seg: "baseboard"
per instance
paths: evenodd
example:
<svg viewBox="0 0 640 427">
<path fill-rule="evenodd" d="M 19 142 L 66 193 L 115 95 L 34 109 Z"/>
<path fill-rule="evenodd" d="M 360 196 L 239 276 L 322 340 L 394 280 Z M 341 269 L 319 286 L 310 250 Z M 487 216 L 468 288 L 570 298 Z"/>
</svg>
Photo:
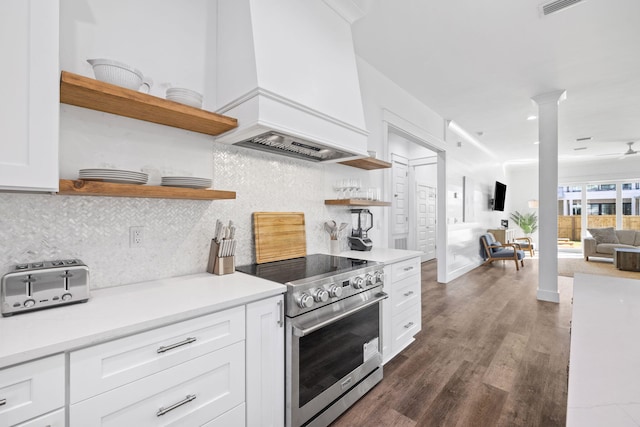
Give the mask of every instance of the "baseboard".
<svg viewBox="0 0 640 427">
<path fill-rule="evenodd" d="M 541 301 L 545 301 L 550 302 L 559 303 L 559 292 L 555 291 L 550 291 L 538 289 L 537 294 L 537 299 Z"/>
<path fill-rule="evenodd" d="M 483 261 L 480 261 L 476 263 L 470 263 L 456 269 L 450 272 L 446 272 L 446 283 L 447 283 L 477 268 L 483 264 Z"/>
</svg>

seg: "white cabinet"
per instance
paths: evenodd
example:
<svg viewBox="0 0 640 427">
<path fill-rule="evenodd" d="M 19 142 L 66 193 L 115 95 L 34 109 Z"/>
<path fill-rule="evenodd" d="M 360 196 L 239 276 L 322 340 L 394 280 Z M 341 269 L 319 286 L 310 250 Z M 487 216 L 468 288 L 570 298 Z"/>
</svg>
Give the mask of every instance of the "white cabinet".
<svg viewBox="0 0 640 427">
<path fill-rule="evenodd" d="M 240 306 L 79 350 L 70 353 L 70 427 L 195 425 L 203 425 L 214 420 L 245 402 L 245 306 Z M 235 413 L 226 416 L 238 419 Z"/>
<path fill-rule="evenodd" d="M 234 344 L 99 395 L 72 405 L 70 409 L 70 423 L 71 427 L 124 426 L 134 426 L 139 427 L 172 425 L 201 426 L 244 402 L 245 389 L 244 340 Z"/>
<path fill-rule="evenodd" d="M 64 406 L 65 386 L 65 370 L 64 355 L 61 354 L 0 370 L 0 426 L 11 426 L 31 419 Z"/>
<path fill-rule="evenodd" d="M 0 128 L 2 132 L 0 143 L 0 190 L 58 191 L 59 70 L 58 55 L 59 0 L 3 0 L 0 4 L 0 52 L 4 61 L 0 73 L 2 83 L 0 87 Z"/>
<path fill-rule="evenodd" d="M 384 363 L 389 361 L 414 341 L 414 337 L 421 329 L 421 283 L 420 256 L 407 260 L 385 265 L 385 291 L 390 297 L 383 302 L 383 346 L 382 350 Z"/>
<path fill-rule="evenodd" d="M 284 300 L 282 294 L 241 306 L 69 352 L 69 413 L 70 427 L 134 426 L 138 427 L 175 425 L 215 427 L 267 426 L 280 427 L 284 425 Z M 58 395 L 64 397 L 64 389 Z"/>
<path fill-rule="evenodd" d="M 247 427 L 280 427 L 284 425 L 284 414 L 285 410 L 284 395 L 285 380 L 284 367 L 284 306 L 283 295 L 248 304 L 246 312 L 247 318 L 247 394 L 246 398 L 247 412 Z"/>
</svg>

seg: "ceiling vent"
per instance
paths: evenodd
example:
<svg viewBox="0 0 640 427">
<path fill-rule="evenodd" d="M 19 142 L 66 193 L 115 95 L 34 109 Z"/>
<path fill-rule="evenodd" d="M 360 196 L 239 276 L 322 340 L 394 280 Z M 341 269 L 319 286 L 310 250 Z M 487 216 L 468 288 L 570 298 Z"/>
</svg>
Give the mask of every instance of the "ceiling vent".
<svg viewBox="0 0 640 427">
<path fill-rule="evenodd" d="M 549 2 L 545 3 L 539 6 L 541 16 L 545 16 L 559 12 L 580 3 L 584 2 L 586 0 L 556 0 Z"/>
</svg>

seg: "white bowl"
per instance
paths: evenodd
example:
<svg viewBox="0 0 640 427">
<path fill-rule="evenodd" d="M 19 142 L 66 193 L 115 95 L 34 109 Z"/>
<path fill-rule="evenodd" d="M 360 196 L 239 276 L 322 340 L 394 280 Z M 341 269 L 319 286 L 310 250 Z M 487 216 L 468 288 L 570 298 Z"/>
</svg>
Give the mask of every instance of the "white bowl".
<svg viewBox="0 0 640 427">
<path fill-rule="evenodd" d="M 95 76 L 97 80 L 109 83 L 137 91 L 143 83 L 144 77 L 140 71 L 126 64 L 111 60 L 105 59 L 90 59 L 86 61 L 92 65 Z"/>
</svg>

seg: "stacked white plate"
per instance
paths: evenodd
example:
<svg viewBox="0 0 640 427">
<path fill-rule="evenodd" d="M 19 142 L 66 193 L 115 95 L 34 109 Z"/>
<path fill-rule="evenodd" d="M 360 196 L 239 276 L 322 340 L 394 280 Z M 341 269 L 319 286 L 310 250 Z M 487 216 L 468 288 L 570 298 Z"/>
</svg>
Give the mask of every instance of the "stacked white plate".
<svg viewBox="0 0 640 427">
<path fill-rule="evenodd" d="M 146 184 L 148 180 L 148 174 L 140 172 L 111 169 L 81 169 L 79 172 L 79 179 L 84 180 L 93 180 L 117 183 L 140 184 Z"/>
<path fill-rule="evenodd" d="M 199 93 L 188 89 L 182 88 L 169 88 L 166 92 L 166 99 L 169 100 L 197 108 L 202 108 L 203 96 Z"/>
<path fill-rule="evenodd" d="M 207 178 L 187 177 L 172 176 L 170 177 L 161 177 L 161 185 L 164 186 L 192 188 L 200 189 L 212 187 L 212 180 Z"/>
</svg>

